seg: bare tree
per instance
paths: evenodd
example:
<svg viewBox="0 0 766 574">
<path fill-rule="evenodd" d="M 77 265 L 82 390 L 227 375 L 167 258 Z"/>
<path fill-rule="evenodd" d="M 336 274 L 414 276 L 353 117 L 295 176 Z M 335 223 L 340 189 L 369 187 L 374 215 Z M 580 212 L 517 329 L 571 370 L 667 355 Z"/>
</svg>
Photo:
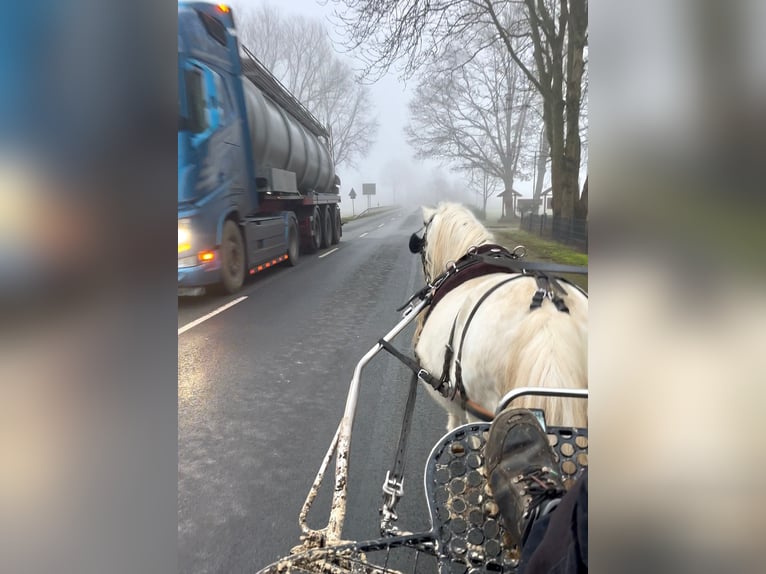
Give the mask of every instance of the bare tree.
<svg viewBox="0 0 766 574">
<path fill-rule="evenodd" d="M 434 205 L 442 201 L 453 201 L 461 203 L 465 203 L 472 197 L 467 193 L 470 183 L 451 177 L 446 177 L 444 171 L 439 169 L 433 169 L 426 184 L 424 197 L 425 201 Z"/>
<path fill-rule="evenodd" d="M 498 188 L 498 179 L 492 176 L 486 170 L 475 170 L 470 173 L 470 184 L 476 192 L 481 201 L 482 217 L 485 221 L 487 217 L 487 203 L 489 198 L 494 195 Z"/>
<path fill-rule="evenodd" d="M 540 129 L 539 140 L 539 145 L 535 159 L 535 171 L 534 178 L 533 199 L 540 199 L 542 194 L 549 155 L 549 149 L 544 126 Z"/>
<path fill-rule="evenodd" d="M 262 63 L 273 73 L 279 77 L 284 77 L 286 71 L 280 67 L 284 64 L 283 55 L 286 51 L 285 38 L 282 34 L 282 27 L 280 15 L 277 8 L 269 4 L 263 4 L 258 9 L 254 9 L 250 6 L 236 10 L 239 41 L 254 52 Z"/>
<path fill-rule="evenodd" d="M 477 25 L 490 24 L 495 33 L 492 41 L 502 43 L 517 68 L 526 76 L 542 98 L 542 113 L 547 141 L 550 147 L 554 210 L 554 220 L 573 217 L 579 197 L 579 179 L 581 147 L 579 121 L 585 65 L 584 53 L 587 42 L 587 0 L 433 0 L 426 2 L 415 0 L 333 0 L 347 8 L 344 14 L 338 14 L 349 38 L 348 47 L 357 50 L 367 59 L 367 73 L 373 75 L 385 72 L 398 62 L 403 62 L 402 73 L 407 76 L 440 58 L 450 43 L 465 41 Z M 531 49 L 535 64 L 529 67 L 524 58 L 526 49 Z M 529 38 L 529 43 L 518 46 L 515 41 L 519 37 Z"/>
<path fill-rule="evenodd" d="M 350 65 L 342 61 L 334 49 L 322 23 L 302 16 L 282 16 L 275 7 L 265 4 L 255 8 L 245 8 L 239 12 L 240 39 L 274 74 L 331 132 L 331 151 L 336 163 L 352 166 L 367 154 L 377 134 L 378 123 L 373 114 L 373 107 L 368 87 L 358 82 Z"/>
<path fill-rule="evenodd" d="M 499 45 L 494 45 L 469 59 L 466 52 L 471 52 L 471 46 L 454 47 L 454 51 L 446 55 L 446 61 L 457 62 L 466 61 L 462 66 L 454 65 L 448 73 L 427 75 L 420 82 L 410 106 L 411 120 L 407 130 L 409 142 L 416 149 L 418 157 L 439 159 L 450 162 L 455 168 L 472 172 L 479 182 L 484 180 L 473 172 L 484 172 L 492 178 L 502 181 L 506 190 L 511 194 L 515 178 L 528 179 L 534 151 L 524 154 L 524 143 L 532 140 L 540 124 L 529 110 L 535 99 L 535 93 L 526 77 L 513 67 L 506 51 Z M 479 42 L 487 37 L 479 35 Z"/>
</svg>

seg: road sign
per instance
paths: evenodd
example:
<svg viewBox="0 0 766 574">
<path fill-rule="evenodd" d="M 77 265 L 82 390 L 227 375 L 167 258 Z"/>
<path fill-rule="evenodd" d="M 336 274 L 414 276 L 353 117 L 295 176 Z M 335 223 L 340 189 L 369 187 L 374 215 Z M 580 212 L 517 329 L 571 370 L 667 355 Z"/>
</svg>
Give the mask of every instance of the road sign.
<svg viewBox="0 0 766 574">
<path fill-rule="evenodd" d="M 374 183 L 367 183 L 363 184 L 363 189 L 362 191 L 363 195 L 376 195 L 376 184 Z"/>
<path fill-rule="evenodd" d="M 357 195 L 354 189 L 353 188 L 350 190 L 349 197 L 353 200 L 355 199 Z"/>
</svg>

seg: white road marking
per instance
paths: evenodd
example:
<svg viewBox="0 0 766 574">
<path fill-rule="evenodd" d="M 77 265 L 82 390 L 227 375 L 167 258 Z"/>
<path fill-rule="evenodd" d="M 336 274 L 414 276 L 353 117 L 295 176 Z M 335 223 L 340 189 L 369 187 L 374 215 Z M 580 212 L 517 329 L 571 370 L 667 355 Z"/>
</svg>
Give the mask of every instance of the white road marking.
<svg viewBox="0 0 766 574">
<path fill-rule="evenodd" d="M 327 256 L 339 250 L 339 248 L 333 248 L 333 249 L 319 256 L 319 258 L 322 258 Z"/>
<path fill-rule="evenodd" d="M 183 333 L 207 320 L 233 306 L 243 301 L 249 297 L 243 296 L 230 302 L 199 318 L 189 323 L 178 329 L 178 333 L 179 337 Z"/>
<path fill-rule="evenodd" d="M 362 238 L 365 237 L 368 233 L 369 232 L 366 232 L 364 233 L 358 237 Z"/>
<path fill-rule="evenodd" d="M 379 225 L 378 228 L 380 228 L 384 226 L 384 223 L 383 223 Z"/>
</svg>

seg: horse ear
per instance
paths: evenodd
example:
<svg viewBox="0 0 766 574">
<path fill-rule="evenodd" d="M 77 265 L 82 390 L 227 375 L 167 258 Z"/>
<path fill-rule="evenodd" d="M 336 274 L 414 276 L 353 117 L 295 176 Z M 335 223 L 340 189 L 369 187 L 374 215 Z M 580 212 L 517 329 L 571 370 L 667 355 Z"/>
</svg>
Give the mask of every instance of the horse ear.
<svg viewBox="0 0 766 574">
<path fill-rule="evenodd" d="M 431 219 L 436 212 L 436 210 L 437 209 L 426 206 L 422 206 L 423 219 L 424 223 L 426 223 L 431 220 Z"/>
</svg>

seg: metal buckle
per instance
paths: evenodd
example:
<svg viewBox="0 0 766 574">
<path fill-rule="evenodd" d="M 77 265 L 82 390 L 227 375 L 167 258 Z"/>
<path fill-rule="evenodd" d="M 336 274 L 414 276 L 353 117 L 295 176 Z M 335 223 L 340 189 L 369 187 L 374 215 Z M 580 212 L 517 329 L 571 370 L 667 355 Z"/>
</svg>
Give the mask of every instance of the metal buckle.
<svg viewBox="0 0 766 574">
<path fill-rule="evenodd" d="M 550 289 L 546 291 L 545 296 L 547 298 L 552 301 L 553 301 L 555 295 L 552 290 L 550 290 Z"/>
<path fill-rule="evenodd" d="M 422 368 L 418 371 L 417 376 L 417 378 L 421 381 L 427 384 L 428 384 L 428 382 L 425 377 L 430 376 L 430 373 L 426 370 Z"/>
<path fill-rule="evenodd" d="M 392 497 L 399 497 L 403 496 L 403 481 L 395 480 L 391 479 L 390 469 L 386 475 L 382 489 L 384 493 Z"/>
<path fill-rule="evenodd" d="M 429 287 L 430 287 L 432 292 L 439 288 L 444 282 L 447 278 L 448 274 L 443 274 L 434 279 L 432 284 L 429 280 L 427 283 Z"/>
<path fill-rule="evenodd" d="M 518 245 L 513 249 L 511 253 L 517 258 L 522 258 L 526 256 L 527 252 L 527 251 L 526 247 L 522 245 Z"/>
<path fill-rule="evenodd" d="M 403 495 L 403 481 L 391 479 L 391 470 L 387 471 L 382 490 L 386 497 L 380 510 L 381 517 L 380 530 L 382 535 L 394 534 L 398 531 L 397 527 L 392 524 L 398 520 L 398 514 L 394 511 L 398 501 Z"/>
</svg>

